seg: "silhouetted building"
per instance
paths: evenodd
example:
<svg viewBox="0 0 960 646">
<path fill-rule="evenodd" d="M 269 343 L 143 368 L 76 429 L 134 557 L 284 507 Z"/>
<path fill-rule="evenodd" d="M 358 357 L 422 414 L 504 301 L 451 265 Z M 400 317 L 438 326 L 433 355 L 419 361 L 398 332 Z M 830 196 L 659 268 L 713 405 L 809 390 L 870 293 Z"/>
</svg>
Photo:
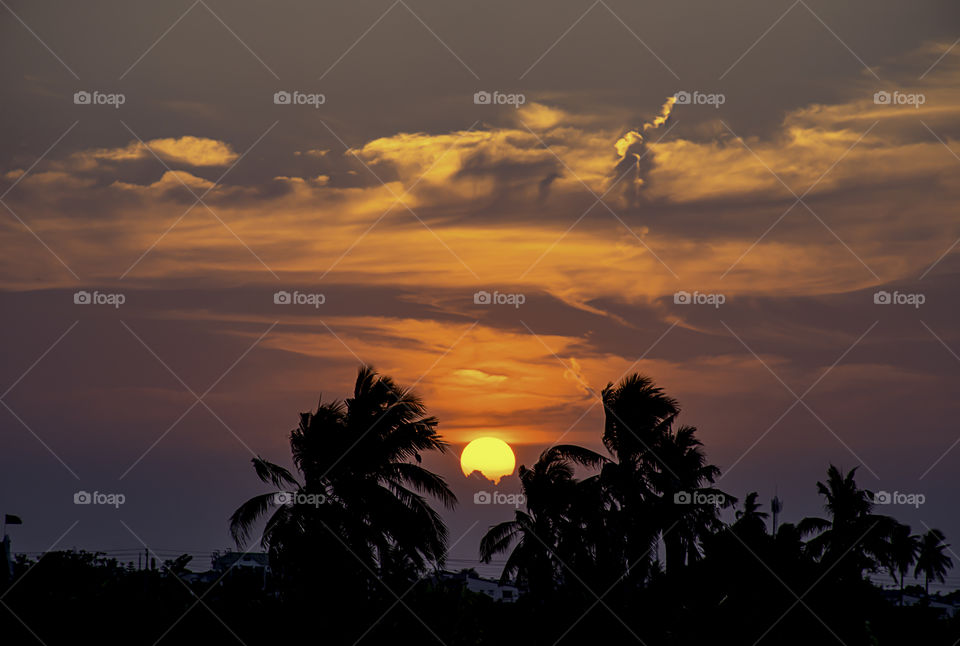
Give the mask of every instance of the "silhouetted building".
<svg viewBox="0 0 960 646">
<path fill-rule="evenodd" d="M 957 605 L 943 600 L 939 600 L 935 597 L 927 598 L 913 594 L 905 593 L 902 598 L 904 606 L 926 606 L 938 612 L 944 617 L 949 618 L 953 618 L 959 609 Z M 896 605 L 900 603 L 900 592 L 897 590 L 885 590 L 884 595 L 890 602 Z"/>
<path fill-rule="evenodd" d="M 230 569 L 242 571 L 246 569 L 260 570 L 266 572 L 270 572 L 269 561 L 269 556 L 265 553 L 243 553 L 228 550 L 224 552 L 214 552 L 212 556 L 212 569 L 217 572 L 223 573 Z"/>
<path fill-rule="evenodd" d="M 494 600 L 509 603 L 515 602 L 522 592 L 518 587 L 508 584 L 502 584 L 497 581 L 480 577 L 476 572 L 469 570 L 463 570 L 455 573 L 442 571 L 438 574 L 437 578 L 441 585 L 450 587 L 461 586 L 472 592 L 486 595 Z"/>
</svg>

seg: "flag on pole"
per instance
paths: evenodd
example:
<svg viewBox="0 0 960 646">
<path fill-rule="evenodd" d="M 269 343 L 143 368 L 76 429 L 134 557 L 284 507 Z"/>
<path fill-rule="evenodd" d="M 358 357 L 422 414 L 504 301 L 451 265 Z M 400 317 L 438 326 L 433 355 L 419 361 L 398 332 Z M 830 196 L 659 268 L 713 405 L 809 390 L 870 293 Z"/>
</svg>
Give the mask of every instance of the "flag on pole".
<svg viewBox="0 0 960 646">
<path fill-rule="evenodd" d="M 22 519 L 18 516 L 10 514 L 6 514 L 4 521 L 6 525 L 12 525 L 16 524 L 17 525 L 22 524 Z"/>
</svg>

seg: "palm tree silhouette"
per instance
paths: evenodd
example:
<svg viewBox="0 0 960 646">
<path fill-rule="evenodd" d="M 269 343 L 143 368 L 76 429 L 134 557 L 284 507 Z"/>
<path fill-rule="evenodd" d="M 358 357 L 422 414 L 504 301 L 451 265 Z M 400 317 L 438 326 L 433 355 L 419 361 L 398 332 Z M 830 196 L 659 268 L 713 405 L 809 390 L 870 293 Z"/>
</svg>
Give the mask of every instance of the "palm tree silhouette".
<svg viewBox="0 0 960 646">
<path fill-rule="evenodd" d="M 904 579 L 910 568 L 915 562 L 918 554 L 920 537 L 911 534 L 911 527 L 899 523 L 888 536 L 888 551 L 885 559 L 885 564 L 896 582 L 900 585 L 900 605 L 903 606 Z"/>
<path fill-rule="evenodd" d="M 653 552 L 662 526 L 661 519 L 654 513 L 657 494 L 652 490 L 650 479 L 655 463 L 659 461 L 654 448 L 663 425 L 677 415 L 680 409 L 676 400 L 668 396 L 648 377 L 635 373 L 625 377 L 617 384 L 609 383 L 601 393 L 605 416 L 602 442 L 614 459 L 602 467 L 601 479 L 610 499 L 611 513 L 610 521 L 612 533 L 619 536 L 623 559 L 633 578 L 641 582 L 648 574 Z"/>
<path fill-rule="evenodd" d="M 938 529 L 931 529 L 920 538 L 916 562 L 915 577 L 924 574 L 926 594 L 929 598 L 929 583 L 931 579 L 944 583 L 946 573 L 953 565 L 952 559 L 945 553 L 950 546 L 944 543 L 945 537 L 942 531 Z"/>
<path fill-rule="evenodd" d="M 378 375 L 372 367 L 360 367 L 351 399 L 319 404 L 315 412 L 301 413 L 299 426 L 289 434 L 292 457 L 300 478 L 259 456 L 252 460 L 258 478 L 280 491 L 297 494 L 278 498 L 277 491 L 255 496 L 239 507 L 230 518 L 230 531 L 239 548 L 248 542 L 254 525 L 275 507 L 263 530 L 261 543 L 280 559 L 312 558 L 325 545 L 344 546 L 373 571 L 383 572 L 409 570 L 422 571 L 428 564 L 441 565 L 447 539 L 447 526 L 423 494 L 434 497 L 449 509 L 455 506 L 457 500 L 442 477 L 420 466 L 422 452 L 445 452 L 448 447 L 436 430 L 437 418 L 427 416 L 423 401 L 388 377 Z"/>
<path fill-rule="evenodd" d="M 887 539 L 899 523 L 887 516 L 873 514 L 873 493 L 858 487 L 855 480 L 856 467 L 844 475 L 835 465 L 829 465 L 826 483 L 817 481 L 818 493 L 826 499 L 825 508 L 830 516 L 830 520 L 814 517 L 802 519 L 798 526 L 802 535 L 820 533 L 806 542 L 806 549 L 812 557 L 817 558 L 828 568 L 836 568 L 837 578 L 844 581 L 861 580 L 863 570 L 870 570 L 884 560 L 887 549 Z"/>
<path fill-rule="evenodd" d="M 606 415 L 602 440 L 612 459 L 573 445 L 556 446 L 544 452 L 532 469 L 520 468 L 520 479 L 527 502 L 527 511 L 516 510 L 515 518 L 491 528 L 481 541 L 481 556 L 486 562 L 516 543 L 504 569 L 502 579 L 514 578 L 532 588 L 554 590 L 564 579 L 564 565 L 577 572 L 577 578 L 605 586 L 628 577 L 635 588 L 649 577 L 658 540 L 662 537 L 666 546 L 668 568 L 674 569 L 699 559 L 701 538 L 722 526 L 716 504 L 677 504 L 677 493 L 714 494 L 723 505 L 733 504 L 734 498 L 710 487 L 720 470 L 708 463 L 693 426 L 672 427 L 680 410 L 675 400 L 665 394 L 647 377 L 635 373 L 601 391 Z M 574 479 L 573 465 L 599 468 L 600 472 L 581 481 Z"/>
<path fill-rule="evenodd" d="M 736 522 L 731 527 L 744 537 L 756 537 L 766 534 L 766 523 L 767 513 L 760 511 L 762 505 L 757 501 L 758 497 L 758 492 L 749 492 L 744 501 L 742 510 L 735 513 Z"/>
<path fill-rule="evenodd" d="M 624 377 L 615 387 L 611 382 L 604 388 L 601 394 L 605 414 L 603 442 L 610 453 L 623 463 L 649 456 L 662 424 L 680 413 L 680 409 L 676 400 L 666 395 L 649 377 L 636 373 Z"/>
<path fill-rule="evenodd" d="M 657 501 L 666 556 L 666 566 L 669 573 L 700 559 L 701 553 L 699 547 L 701 538 L 723 527 L 719 514 L 719 508 L 731 506 L 736 499 L 711 486 L 720 473 L 719 468 L 707 463 L 702 443 L 696 436 L 697 428 L 690 426 L 680 426 L 676 431 L 672 430 L 673 417 L 665 422 L 655 442 L 656 461 L 650 465 L 652 488 L 660 495 Z M 711 497 L 706 504 L 691 498 L 695 495 Z M 689 496 L 688 502 L 681 504 L 678 495 Z"/>
<path fill-rule="evenodd" d="M 901 585 L 901 604 L 905 576 L 915 562 L 914 576 L 943 581 L 952 561 L 946 556 L 942 533 L 933 529 L 920 541 L 891 517 L 874 513 L 874 494 L 856 485 L 856 469 L 844 472 L 831 464 L 816 490 L 824 498 L 826 518 L 805 518 L 798 523 L 778 523 L 775 533 L 768 533 L 757 492 L 750 492 L 728 528 L 719 512 L 737 501 L 714 486 L 721 471 L 708 461 L 695 427 L 676 424 L 680 407 L 647 377 L 632 375 L 602 391 L 605 419 L 602 439 L 610 458 L 576 446 L 556 446 L 543 452 L 532 468 L 521 467 L 519 473 L 527 508 L 515 511 L 514 518 L 490 528 L 481 541 L 481 558 L 488 563 L 496 554 L 509 553 L 501 578 L 527 586 L 536 608 L 579 607 L 582 584 L 591 591 L 602 590 L 613 607 L 697 608 L 707 625 L 729 612 L 753 611 L 782 613 L 792 602 L 781 588 L 816 584 L 830 574 L 832 585 L 821 586 L 812 598 L 831 633 L 861 635 L 872 613 L 883 611 L 865 575 L 886 567 Z M 801 618 L 791 619 L 777 631 L 806 643 L 817 643 L 822 629 Z M 753 634 L 748 622 L 736 622 L 729 630 L 743 632 L 747 644 L 769 633 Z M 662 572 L 654 550 L 662 539 L 666 550 L 666 571 Z M 671 625 L 670 631 L 685 644 L 686 626 Z M 577 480 L 576 466 L 599 470 Z"/>
<path fill-rule="evenodd" d="M 513 520 L 503 522 L 490 528 L 480 541 L 480 559 L 487 564 L 497 554 L 511 551 L 500 577 L 503 582 L 512 579 L 539 595 L 549 595 L 563 580 L 565 567 L 577 568 L 569 561 L 577 561 L 575 548 L 570 546 L 571 539 L 580 535 L 574 504 L 578 498 L 577 489 L 585 485 L 574 478 L 574 464 L 593 467 L 603 464 L 606 459 L 593 451 L 573 445 L 557 445 L 544 451 L 531 469 L 521 466 L 518 473 L 526 503 L 526 511 L 517 509 Z"/>
</svg>

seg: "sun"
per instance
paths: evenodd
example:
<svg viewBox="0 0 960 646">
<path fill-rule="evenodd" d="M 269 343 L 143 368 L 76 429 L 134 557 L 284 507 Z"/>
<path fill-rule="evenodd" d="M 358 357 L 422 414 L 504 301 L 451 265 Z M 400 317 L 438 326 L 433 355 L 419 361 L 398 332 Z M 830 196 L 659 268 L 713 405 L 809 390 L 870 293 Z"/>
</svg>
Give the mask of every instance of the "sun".
<svg viewBox="0 0 960 646">
<path fill-rule="evenodd" d="M 480 471 L 483 476 L 497 483 L 504 476 L 511 475 L 516 465 L 516 460 L 512 449 L 507 443 L 500 439 L 492 437 L 483 437 L 471 441 L 464 449 L 461 455 L 461 467 L 464 475 L 468 476 L 475 471 Z"/>
</svg>

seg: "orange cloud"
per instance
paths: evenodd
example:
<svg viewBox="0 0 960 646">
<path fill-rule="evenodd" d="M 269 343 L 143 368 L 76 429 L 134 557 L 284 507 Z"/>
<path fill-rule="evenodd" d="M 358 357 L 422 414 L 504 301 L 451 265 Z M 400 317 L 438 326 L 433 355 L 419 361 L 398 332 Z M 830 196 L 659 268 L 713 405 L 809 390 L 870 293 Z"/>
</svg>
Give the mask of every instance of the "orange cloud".
<svg viewBox="0 0 960 646">
<path fill-rule="evenodd" d="M 660 143 L 645 142 L 643 134 L 683 109 L 668 98 L 657 115 L 623 134 L 622 115 L 575 115 L 564 109 L 533 102 L 507 115 L 508 125 L 436 134 L 400 133 L 371 140 L 352 151 L 388 182 L 344 183 L 345 172 L 368 173 L 348 154 L 324 157 L 323 175 L 277 175 L 268 186 L 218 186 L 205 199 L 231 230 L 199 207 L 171 230 L 137 267 L 132 277 L 156 279 L 230 273 L 249 281 L 275 280 L 257 260 L 288 276 L 344 284 L 472 291 L 496 286 L 547 295 L 586 312 L 608 315 L 609 303 L 655 303 L 682 288 L 725 292 L 729 296 L 827 294 L 861 289 L 877 281 L 858 257 L 885 281 L 914 275 L 942 253 L 956 235 L 950 213 L 960 187 L 950 151 L 918 122 L 921 118 L 952 147 L 948 125 L 960 121 L 959 66 L 952 56 L 921 89 L 928 97 L 921 110 L 873 104 L 873 87 L 852 88 L 852 99 L 832 105 L 803 106 L 787 114 L 777 132 L 740 142 L 721 125 L 681 135 L 672 133 Z M 144 185 L 116 181 L 104 187 L 92 183 L 93 172 L 55 160 L 24 178 L 17 190 L 47 242 L 68 257 L 84 258 L 84 276 L 112 280 L 155 242 L 184 208 L 180 179 L 197 191 L 209 189 L 210 182 L 185 171 L 166 173 Z M 639 200 L 626 205 L 619 195 L 607 195 L 605 206 L 594 201 L 609 185 L 612 170 L 637 144 L 648 148 Z M 235 155 L 228 144 L 211 139 L 184 137 L 150 142 L 167 157 L 221 163 Z M 88 236 L 85 220 L 63 215 L 82 195 L 83 201 L 95 202 L 103 222 L 124 222 L 111 230 L 109 254 L 90 254 L 104 239 Z M 806 228 L 781 236 L 779 228 L 754 245 L 794 199 L 767 166 L 798 194 L 819 181 L 808 200 L 823 225 L 800 204 L 786 216 L 783 227 L 804 219 Z M 37 269 L 33 251 L 11 243 L 7 283 L 18 283 L 18 267 Z M 84 153 L 94 160 L 126 160 L 150 154 L 140 144 Z M 55 282 L 68 279 L 53 259 L 43 276 Z M 924 221 L 926 236 L 912 236 L 918 220 Z M 416 188 L 397 205 L 397 198 L 416 182 Z M 898 186 L 896 201 L 883 193 Z M 925 190 L 925 182 L 944 190 Z"/>
<path fill-rule="evenodd" d="M 203 137 L 184 136 L 177 138 L 164 138 L 149 140 L 145 145 L 139 141 L 134 141 L 123 147 L 94 149 L 81 152 L 77 154 L 81 161 L 102 160 L 117 162 L 144 159 L 152 157 L 151 150 L 159 157 L 167 161 L 195 166 L 223 166 L 235 161 L 239 156 L 228 143 Z"/>
</svg>

